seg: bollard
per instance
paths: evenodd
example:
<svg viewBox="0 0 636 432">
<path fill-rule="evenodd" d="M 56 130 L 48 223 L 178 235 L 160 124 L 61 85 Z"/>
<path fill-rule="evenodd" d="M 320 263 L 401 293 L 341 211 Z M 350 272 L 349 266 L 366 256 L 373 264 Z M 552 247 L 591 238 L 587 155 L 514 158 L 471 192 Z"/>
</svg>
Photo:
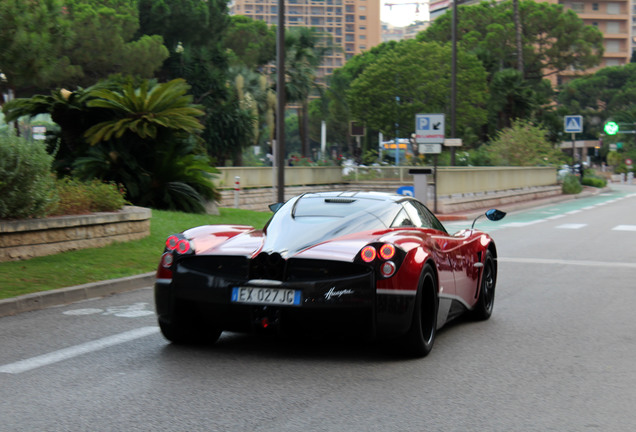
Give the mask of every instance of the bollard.
<svg viewBox="0 0 636 432">
<path fill-rule="evenodd" d="M 240 181 L 240 177 L 235 175 L 234 199 L 234 206 L 235 208 L 239 208 L 239 201 Z"/>
<path fill-rule="evenodd" d="M 629 172 L 627 175 L 627 182 L 630 186 L 631 185 L 633 184 L 634 174 L 633 172 Z"/>
</svg>

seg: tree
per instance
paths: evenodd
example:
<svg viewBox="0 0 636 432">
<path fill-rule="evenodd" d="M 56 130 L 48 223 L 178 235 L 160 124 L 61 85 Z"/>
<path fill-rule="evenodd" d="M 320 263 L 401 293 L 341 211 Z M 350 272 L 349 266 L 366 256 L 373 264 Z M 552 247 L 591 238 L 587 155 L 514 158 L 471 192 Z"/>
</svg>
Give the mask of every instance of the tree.
<svg viewBox="0 0 636 432">
<path fill-rule="evenodd" d="M 363 121 L 370 127 L 390 137 L 409 137 L 415 128 L 415 114 L 420 113 L 448 113 L 449 108 L 450 58 L 451 46 L 434 43 L 422 43 L 410 40 L 401 42 L 396 48 L 381 55 L 374 64 L 367 67 L 352 83 L 347 95 L 347 100 L 353 116 L 358 120 Z M 475 56 L 459 50 L 457 58 L 457 88 L 462 97 L 457 106 L 457 114 L 458 124 L 465 130 L 480 128 L 486 121 L 486 74 L 483 67 Z"/>
<path fill-rule="evenodd" d="M 70 60 L 63 52 L 68 43 L 71 33 L 70 22 L 64 17 L 61 0 L 26 1 L 22 0 L 1 0 L 0 7 L 0 74 L 0 104 L 5 103 L 3 94 L 9 90 L 18 97 L 29 95 L 37 88 L 46 88 L 68 76 L 78 73 L 77 68 L 72 66 Z"/>
<path fill-rule="evenodd" d="M 524 78 L 539 82 L 545 77 L 571 69 L 582 71 L 598 65 L 603 52 L 601 31 L 592 26 L 588 26 L 571 10 L 564 10 L 562 5 L 523 0 L 519 4 L 520 21 L 523 22 L 522 35 L 523 44 Z M 490 74 L 506 68 L 516 68 L 517 59 L 516 34 L 513 5 L 511 1 L 483 3 L 476 5 L 458 7 L 458 41 L 465 50 L 476 53 Z M 434 21 L 428 29 L 418 35 L 417 40 L 445 42 L 450 41 L 451 13 L 447 13 Z"/>
<path fill-rule="evenodd" d="M 555 165 L 561 163 L 564 158 L 564 154 L 558 149 L 546 138 L 547 134 L 547 130 L 528 121 L 523 119 L 518 119 L 513 122 L 511 127 L 501 130 L 496 137 L 486 148 L 493 165 L 504 166 L 524 166 L 547 165 Z"/>
<path fill-rule="evenodd" d="M 141 78 L 151 78 L 168 57 L 168 50 L 163 44 L 163 38 L 157 34 L 148 33 L 135 38 L 135 34 L 139 26 L 138 13 L 135 0 L 110 0 L 106 2 L 99 0 L 66 0 L 64 8 L 64 14 L 67 20 L 71 22 L 73 30 L 73 38 L 66 51 L 72 63 L 78 66 L 80 71 L 79 76 L 62 81 L 61 85 L 70 88 L 90 86 L 114 73 L 137 76 Z"/>
<path fill-rule="evenodd" d="M 314 28 L 300 27 L 293 27 L 285 34 L 286 86 L 286 94 L 288 102 L 301 104 L 298 110 L 299 129 L 301 140 L 302 156 L 309 157 L 309 111 L 308 106 L 310 93 L 316 86 L 316 72 L 318 67 L 322 62 L 323 57 L 333 49 L 330 38 L 321 34 Z"/>
<path fill-rule="evenodd" d="M 603 68 L 591 75 L 574 79 L 565 84 L 559 93 L 558 100 L 561 105 L 564 114 L 580 114 L 584 116 L 584 136 L 588 139 L 597 139 L 602 132 L 603 126 L 606 120 L 611 119 L 615 121 L 631 123 L 636 121 L 636 79 L 636 64 L 630 63 L 623 66 L 609 67 Z"/>
<path fill-rule="evenodd" d="M 256 20 L 245 16 L 235 15 L 230 17 L 230 24 L 223 42 L 224 47 L 231 51 L 230 60 L 231 64 L 242 64 L 251 69 L 257 69 L 273 61 L 276 55 L 276 39 L 275 28 L 267 25 L 264 21 Z"/>
</svg>

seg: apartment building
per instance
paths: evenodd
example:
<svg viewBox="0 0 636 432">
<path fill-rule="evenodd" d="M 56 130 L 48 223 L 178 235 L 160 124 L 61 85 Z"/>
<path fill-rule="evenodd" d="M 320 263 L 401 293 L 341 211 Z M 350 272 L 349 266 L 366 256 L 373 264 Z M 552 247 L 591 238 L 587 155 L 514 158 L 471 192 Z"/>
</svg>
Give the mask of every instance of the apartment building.
<svg viewBox="0 0 636 432">
<path fill-rule="evenodd" d="M 342 47 L 341 51 L 333 53 L 325 58 L 318 71 L 319 77 L 331 74 L 333 70 L 344 65 L 349 58 L 381 43 L 380 2 L 376 0 L 285 0 L 285 22 L 288 27 L 296 26 L 313 27 L 332 36 L 335 45 Z M 276 25 L 278 20 L 278 0 L 235 0 L 230 6 L 230 14 L 247 16 L 253 19 L 264 21 L 271 25 Z"/>
<path fill-rule="evenodd" d="M 599 68 L 629 64 L 632 54 L 632 0 L 548 0 L 552 3 L 559 3 L 566 9 L 572 9 L 583 20 L 585 24 L 597 27 L 603 35 L 604 54 Z"/>
</svg>

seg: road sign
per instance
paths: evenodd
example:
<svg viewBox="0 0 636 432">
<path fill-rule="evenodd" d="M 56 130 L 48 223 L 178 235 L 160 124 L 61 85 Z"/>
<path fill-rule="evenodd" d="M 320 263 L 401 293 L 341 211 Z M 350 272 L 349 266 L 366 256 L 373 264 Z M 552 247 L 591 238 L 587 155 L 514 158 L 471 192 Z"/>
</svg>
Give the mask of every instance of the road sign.
<svg viewBox="0 0 636 432">
<path fill-rule="evenodd" d="M 453 147 L 462 146 L 462 139 L 460 138 L 448 138 L 444 140 L 444 146 L 448 147 L 453 146 Z"/>
<path fill-rule="evenodd" d="M 441 153 L 442 149 L 442 145 L 440 144 L 429 144 L 423 143 L 425 144 L 419 144 L 419 152 L 422 154 L 437 154 Z"/>
<path fill-rule="evenodd" d="M 564 128 L 566 133 L 579 133 L 583 132 L 583 120 L 581 115 L 568 115 L 570 116 L 565 116 L 564 121 Z"/>
<path fill-rule="evenodd" d="M 416 143 L 421 144 L 440 144 L 444 142 L 445 125 L 444 121 L 445 117 L 444 114 L 416 114 Z"/>
</svg>

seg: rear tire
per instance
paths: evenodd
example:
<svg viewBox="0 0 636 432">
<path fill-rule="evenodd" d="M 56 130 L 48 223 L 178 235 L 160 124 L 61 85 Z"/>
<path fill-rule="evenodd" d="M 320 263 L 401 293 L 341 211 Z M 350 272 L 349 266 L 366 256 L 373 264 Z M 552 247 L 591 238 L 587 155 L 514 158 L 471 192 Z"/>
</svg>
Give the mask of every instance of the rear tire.
<svg viewBox="0 0 636 432">
<path fill-rule="evenodd" d="M 416 297 L 411 326 L 402 343 L 404 353 L 409 356 L 419 358 L 427 356 L 430 352 L 434 344 L 437 328 L 438 299 L 437 294 L 437 281 L 434 273 L 430 265 L 426 265 L 423 271 Z"/>
<path fill-rule="evenodd" d="M 497 272 L 494 260 L 490 251 L 487 251 L 484 262 L 484 266 L 482 272 L 481 285 L 478 299 L 472 314 L 473 318 L 477 320 L 486 320 L 490 318 L 494 307 L 494 303 Z"/>
<path fill-rule="evenodd" d="M 196 311 L 192 311 L 182 307 L 176 309 L 171 321 L 170 322 L 160 319 L 158 321 L 161 332 L 166 339 L 171 342 L 177 344 L 214 344 L 220 337 L 222 330 L 208 325 L 197 317 Z"/>
</svg>

